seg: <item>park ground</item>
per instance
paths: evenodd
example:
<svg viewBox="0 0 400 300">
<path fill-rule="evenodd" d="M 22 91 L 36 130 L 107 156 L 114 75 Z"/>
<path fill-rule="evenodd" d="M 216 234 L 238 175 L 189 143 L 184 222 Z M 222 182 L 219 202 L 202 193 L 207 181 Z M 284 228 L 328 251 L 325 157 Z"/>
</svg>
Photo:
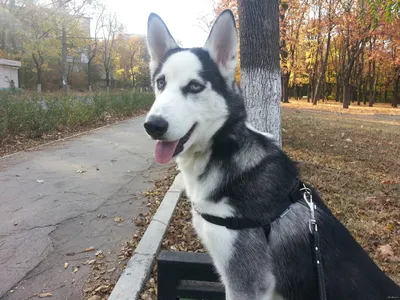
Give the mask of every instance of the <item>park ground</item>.
<svg viewBox="0 0 400 300">
<path fill-rule="evenodd" d="M 9 215 L 5 209 L 3 219 L 9 219 L 8 233 L 1 233 L 11 246 L 15 245 L 11 238 L 21 236 L 27 244 L 18 255 L 22 257 L 31 248 L 29 255 L 39 254 L 47 258 L 24 275 L 20 270 L 32 267 L 32 260 L 22 260 L 18 265 L 18 273 L 21 278 L 16 285 L 10 285 L 5 300 L 38 298 L 41 293 L 50 293 L 53 299 L 91 299 L 95 300 L 106 299 L 126 262 L 140 238 L 173 178 L 176 172 L 174 168 L 160 172 L 159 166 L 153 164 L 153 143 L 144 137 L 139 117 L 64 141 L 45 146 L 33 151 L 22 152 L 2 160 L 0 172 L 6 173 L 5 183 L 15 181 L 13 192 L 22 201 L 1 203 L 1 208 L 10 206 Z M 320 103 L 315 107 L 304 101 L 292 100 L 290 104 L 283 104 L 283 148 L 291 157 L 302 162 L 301 171 L 304 180 L 316 186 L 329 206 L 383 270 L 400 284 L 400 181 L 398 156 L 400 152 L 400 114 L 398 110 L 387 107 L 372 108 L 351 106 L 349 111 L 341 109 L 337 103 Z M 191 228 L 189 207 L 187 201 L 183 200 L 179 203 L 163 245 L 164 249 L 184 251 L 203 251 Z M 60 193 L 59 203 L 66 206 L 68 215 L 59 214 L 56 201 L 47 209 L 45 193 L 37 190 L 54 183 L 55 192 Z M 16 147 L 7 145 L 7 154 L 50 141 L 53 135 L 49 132 L 46 139 L 22 137 Z M 141 299 L 154 299 L 156 278 L 151 277 Z M 97 190 L 87 194 L 85 207 L 68 206 L 71 201 L 82 202 L 86 189 Z M 98 163 L 93 152 L 97 148 L 107 150 Z M 61 181 L 73 184 L 78 192 L 74 194 L 71 187 L 65 192 Z M 36 172 L 45 165 L 50 176 L 44 177 Z M 101 172 L 104 180 L 100 186 L 93 185 Z M 45 242 L 42 248 L 32 246 L 41 241 Z M 142 194 L 151 187 L 150 180 L 155 180 L 153 188 Z M 84 251 L 93 246 L 96 250 Z M 34 162 L 34 168 L 28 165 Z"/>
</svg>

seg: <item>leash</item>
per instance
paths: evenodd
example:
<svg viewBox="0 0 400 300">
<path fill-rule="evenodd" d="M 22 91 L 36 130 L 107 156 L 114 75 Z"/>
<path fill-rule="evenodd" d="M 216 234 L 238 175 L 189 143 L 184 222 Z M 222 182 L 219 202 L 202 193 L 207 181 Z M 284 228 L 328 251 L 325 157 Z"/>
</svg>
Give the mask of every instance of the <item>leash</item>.
<svg viewBox="0 0 400 300">
<path fill-rule="evenodd" d="M 313 237 L 313 250 L 316 266 L 317 272 L 318 284 L 319 296 L 320 300 L 327 300 L 326 291 L 326 287 L 324 278 L 324 274 L 322 262 L 322 258 L 320 244 L 320 240 L 317 223 L 315 217 L 315 212 L 316 206 L 312 200 L 312 193 L 310 189 L 306 187 L 303 182 L 303 187 L 300 189 L 303 193 L 303 199 L 307 204 L 310 210 L 310 214 L 309 227 L 310 232 Z"/>
<path fill-rule="evenodd" d="M 320 238 L 317 223 L 315 217 L 315 211 L 317 208 L 312 199 L 312 192 L 306 185 L 299 180 L 297 180 L 295 186 L 291 191 L 287 199 L 291 202 L 289 206 L 287 204 L 288 201 L 283 201 L 278 208 L 279 213 L 277 217 L 266 223 L 262 223 L 251 219 L 230 217 L 222 218 L 207 214 L 203 214 L 196 211 L 202 218 L 211 223 L 216 225 L 223 226 L 229 229 L 237 230 L 263 227 L 265 235 L 268 241 L 271 225 L 276 220 L 285 216 L 287 212 L 291 209 L 291 205 L 301 200 L 304 200 L 310 209 L 309 230 L 313 238 L 313 251 L 318 282 L 319 300 L 327 300 L 326 289 L 320 244 Z"/>
</svg>

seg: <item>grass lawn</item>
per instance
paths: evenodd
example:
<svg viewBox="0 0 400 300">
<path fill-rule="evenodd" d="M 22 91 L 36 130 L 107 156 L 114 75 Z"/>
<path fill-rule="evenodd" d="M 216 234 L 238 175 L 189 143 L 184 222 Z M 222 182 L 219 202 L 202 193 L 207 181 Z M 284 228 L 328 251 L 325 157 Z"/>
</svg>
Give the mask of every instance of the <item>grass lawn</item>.
<svg viewBox="0 0 400 300">
<path fill-rule="evenodd" d="M 356 116 L 338 116 L 334 114 L 322 114 L 301 110 L 283 109 L 283 147 L 290 157 L 301 162 L 301 173 L 304 181 L 312 184 L 318 189 L 324 200 L 343 224 L 350 230 L 353 235 L 385 273 L 400 284 L 400 136 L 400 122 L 393 124 L 383 120 L 364 119 Z M 203 248 L 196 236 L 191 224 L 190 203 L 183 198 L 178 205 L 168 232 L 162 246 L 163 249 L 179 251 L 204 252 Z M 142 299 L 156 299 L 156 279 L 154 271 L 142 295 Z"/>
</svg>

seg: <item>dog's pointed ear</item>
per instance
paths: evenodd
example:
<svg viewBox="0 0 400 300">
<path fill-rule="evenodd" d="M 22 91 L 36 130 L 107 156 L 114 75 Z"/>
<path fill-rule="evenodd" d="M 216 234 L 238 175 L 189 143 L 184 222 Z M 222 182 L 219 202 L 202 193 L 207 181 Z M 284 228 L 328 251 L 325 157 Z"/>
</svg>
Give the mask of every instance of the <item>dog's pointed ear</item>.
<svg viewBox="0 0 400 300">
<path fill-rule="evenodd" d="M 234 16 L 231 10 L 224 10 L 218 17 L 213 26 L 203 49 L 208 50 L 211 57 L 218 66 L 223 76 L 228 77 L 234 76 L 238 61 L 237 55 L 238 39 Z"/>
<path fill-rule="evenodd" d="M 162 19 L 155 13 L 151 13 L 148 18 L 147 39 L 147 43 L 151 59 L 150 66 L 152 73 L 169 50 L 179 47 L 171 35 L 166 25 Z"/>
</svg>

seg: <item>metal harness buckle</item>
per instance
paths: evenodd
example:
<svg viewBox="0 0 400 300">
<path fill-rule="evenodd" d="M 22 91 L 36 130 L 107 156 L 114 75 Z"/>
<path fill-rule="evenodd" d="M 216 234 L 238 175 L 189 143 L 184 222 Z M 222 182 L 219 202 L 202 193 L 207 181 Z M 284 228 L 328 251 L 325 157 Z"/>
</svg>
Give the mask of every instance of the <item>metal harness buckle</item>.
<svg viewBox="0 0 400 300">
<path fill-rule="evenodd" d="M 309 222 L 309 229 L 312 234 L 318 230 L 315 217 L 315 213 L 316 205 L 313 203 L 312 198 L 312 194 L 310 189 L 308 188 L 303 184 L 303 186 L 300 190 L 303 194 L 303 198 L 309 207 L 311 215 Z"/>
</svg>

